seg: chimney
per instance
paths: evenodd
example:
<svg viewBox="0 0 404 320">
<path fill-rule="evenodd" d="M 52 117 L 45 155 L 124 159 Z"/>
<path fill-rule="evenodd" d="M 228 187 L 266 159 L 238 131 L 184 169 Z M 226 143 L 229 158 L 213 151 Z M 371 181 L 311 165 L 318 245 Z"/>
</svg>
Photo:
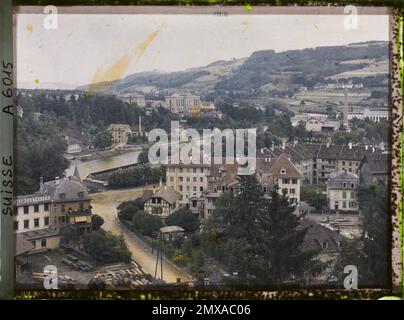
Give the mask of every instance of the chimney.
<svg viewBox="0 0 404 320">
<path fill-rule="evenodd" d="M 375 147 L 372 147 L 372 153 L 375 153 Z"/>
<path fill-rule="evenodd" d="M 286 144 L 285 140 L 283 140 L 282 143 L 282 149 L 285 150 Z"/>
<path fill-rule="evenodd" d="M 160 177 L 159 182 L 159 186 L 162 187 L 162 177 Z"/>
<path fill-rule="evenodd" d="M 265 153 L 264 152 L 264 148 L 261 148 L 261 154 Z"/>
<path fill-rule="evenodd" d="M 296 147 L 297 143 L 298 145 L 298 140 L 295 138 L 293 142 L 293 147 Z"/>
<path fill-rule="evenodd" d="M 352 142 L 349 142 L 348 145 L 349 149 L 352 149 Z"/>
<path fill-rule="evenodd" d="M 366 144 L 365 147 L 366 152 L 367 151 L 369 146 Z"/>
<path fill-rule="evenodd" d="M 139 134 L 143 133 L 142 132 L 141 125 L 141 116 L 139 116 Z"/>
<path fill-rule="evenodd" d="M 349 110 L 348 102 L 347 87 L 345 84 L 344 89 L 344 108 L 343 121 L 343 125 L 346 130 L 350 129 L 349 128 L 348 114 Z"/>
<path fill-rule="evenodd" d="M 274 150 L 275 147 L 273 142 L 272 141 L 271 147 L 271 151 L 275 151 Z"/>
<path fill-rule="evenodd" d="M 43 177 L 40 177 L 40 187 L 39 192 L 42 193 L 44 192 L 44 181 Z"/>
<path fill-rule="evenodd" d="M 153 184 L 153 196 L 156 192 L 156 188 Z"/>
</svg>

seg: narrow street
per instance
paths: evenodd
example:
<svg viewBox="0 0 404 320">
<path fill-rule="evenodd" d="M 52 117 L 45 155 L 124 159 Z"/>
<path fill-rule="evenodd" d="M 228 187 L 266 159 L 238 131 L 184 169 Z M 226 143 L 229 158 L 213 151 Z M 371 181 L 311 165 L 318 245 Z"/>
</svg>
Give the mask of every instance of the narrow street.
<svg viewBox="0 0 404 320">
<path fill-rule="evenodd" d="M 141 265 L 145 272 L 154 275 L 156 260 L 156 255 L 151 253 L 141 240 L 138 239 L 120 225 L 117 215 L 117 211 L 116 207 L 121 203 L 128 200 L 132 200 L 142 195 L 142 187 L 138 188 L 115 190 L 110 190 L 103 192 L 92 194 L 93 199 L 92 204 L 94 213 L 100 215 L 105 220 L 103 227 L 106 230 L 111 232 L 116 235 L 123 235 L 127 243 L 129 249 L 132 253 L 132 259 Z M 166 282 L 171 283 L 176 282 L 177 278 L 181 278 L 181 281 L 188 281 L 192 279 L 186 272 L 163 261 L 163 277 Z"/>
</svg>

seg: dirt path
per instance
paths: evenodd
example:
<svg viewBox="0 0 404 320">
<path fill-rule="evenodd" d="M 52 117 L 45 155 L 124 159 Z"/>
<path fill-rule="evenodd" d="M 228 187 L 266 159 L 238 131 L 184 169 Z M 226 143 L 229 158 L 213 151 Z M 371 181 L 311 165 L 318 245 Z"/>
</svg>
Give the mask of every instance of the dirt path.
<svg viewBox="0 0 404 320">
<path fill-rule="evenodd" d="M 132 200 L 138 197 L 142 194 L 142 188 L 135 188 L 131 189 L 111 190 L 108 191 L 92 194 L 93 199 L 92 204 L 94 213 L 100 215 L 105 220 L 103 227 L 106 230 L 111 232 L 116 235 L 123 235 L 127 243 L 129 249 L 132 253 L 132 257 L 136 262 L 140 264 L 145 272 L 154 275 L 156 260 L 156 255 L 151 253 L 144 245 L 145 244 L 132 235 L 121 226 L 117 218 L 117 206 L 124 201 Z M 181 278 L 181 281 L 188 281 L 192 279 L 186 272 L 163 261 L 163 276 L 164 280 L 170 283 L 175 283 L 177 278 Z"/>
</svg>

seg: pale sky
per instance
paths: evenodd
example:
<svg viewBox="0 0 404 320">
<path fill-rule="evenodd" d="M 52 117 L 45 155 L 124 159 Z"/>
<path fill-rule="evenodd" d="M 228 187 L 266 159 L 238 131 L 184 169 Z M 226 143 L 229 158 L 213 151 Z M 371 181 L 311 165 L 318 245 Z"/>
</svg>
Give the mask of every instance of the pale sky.
<svg viewBox="0 0 404 320">
<path fill-rule="evenodd" d="M 217 60 L 228 60 L 234 58 L 248 57 L 253 51 L 273 49 L 278 52 L 287 50 L 346 44 L 374 40 L 389 40 L 388 15 L 359 15 L 358 20 L 358 28 L 354 30 L 344 30 L 344 15 L 231 15 L 222 17 L 211 15 L 192 15 L 90 14 L 58 14 L 58 30 L 48 30 L 43 27 L 44 14 L 18 14 L 16 27 L 17 87 L 34 87 L 39 83 L 60 83 L 72 86 L 84 85 L 103 78 L 124 77 L 133 73 L 152 70 L 175 71 L 207 65 Z"/>
</svg>

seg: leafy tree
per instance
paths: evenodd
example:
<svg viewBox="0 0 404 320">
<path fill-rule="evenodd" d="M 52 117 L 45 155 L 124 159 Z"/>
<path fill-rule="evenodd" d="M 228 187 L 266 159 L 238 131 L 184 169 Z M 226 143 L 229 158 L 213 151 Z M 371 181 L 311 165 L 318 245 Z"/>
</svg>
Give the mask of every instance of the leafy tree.
<svg viewBox="0 0 404 320">
<path fill-rule="evenodd" d="M 80 231 L 78 227 L 79 226 L 68 224 L 70 225 L 66 225 L 61 228 L 60 231 L 62 238 L 63 241 L 69 244 L 75 244 L 79 243 L 80 239 Z"/>
<path fill-rule="evenodd" d="M 84 234 L 82 238 L 83 250 L 94 258 L 97 262 L 102 263 L 110 263 L 123 262 L 128 263 L 131 258 L 131 253 L 128 248 L 126 243 L 122 237 L 116 236 L 109 232 L 106 232 L 102 229 Z"/>
<path fill-rule="evenodd" d="M 95 136 L 95 139 L 94 144 L 96 148 L 104 149 L 108 148 L 112 146 L 112 136 L 109 132 L 105 131 L 102 131 Z"/>
<path fill-rule="evenodd" d="M 306 201 L 318 211 L 323 209 L 328 206 L 328 201 L 326 195 L 322 193 L 322 190 L 317 186 L 316 185 L 313 189 L 313 186 L 303 186 L 301 189 L 301 199 L 302 201 Z"/>
<path fill-rule="evenodd" d="M 39 188 L 39 181 L 41 176 L 46 181 L 53 180 L 57 176 L 62 177 L 68 164 L 63 155 L 67 147 L 66 142 L 58 129 L 57 120 L 54 114 L 45 113 L 38 117 L 34 117 L 31 112 L 22 118 L 18 118 L 17 147 L 17 189 L 19 194 L 30 193 L 36 192 Z"/>
<path fill-rule="evenodd" d="M 119 219 L 128 221 L 132 221 L 133 215 L 140 210 L 143 210 L 144 204 L 144 203 L 141 197 L 131 201 L 127 201 L 123 202 L 117 207 L 118 211 L 118 215 Z"/>
<path fill-rule="evenodd" d="M 153 215 L 144 213 L 144 211 L 138 211 L 133 215 L 132 220 L 133 229 L 138 231 L 142 234 L 147 236 L 154 237 L 156 236 L 162 226 L 163 226 L 161 218 Z"/>
<path fill-rule="evenodd" d="M 117 188 L 128 187 L 143 186 L 148 184 L 157 183 L 161 180 L 164 180 L 166 171 L 165 167 L 153 168 L 147 164 L 123 172 L 119 172 L 111 174 L 107 178 L 108 183 L 111 188 Z"/>
<path fill-rule="evenodd" d="M 146 148 L 144 148 L 141 152 L 138 157 L 138 163 L 145 163 L 149 162 L 148 155 L 148 151 L 150 151 Z"/>
<path fill-rule="evenodd" d="M 92 224 L 92 228 L 94 231 L 98 231 L 104 223 L 104 219 L 100 216 L 96 214 L 93 214 L 91 218 Z"/>
<path fill-rule="evenodd" d="M 197 216 L 190 210 L 185 208 L 182 208 L 175 211 L 168 216 L 165 221 L 166 225 L 173 226 L 178 226 L 182 228 L 187 232 L 192 232 L 196 231 L 199 227 L 199 220 Z"/>
</svg>

